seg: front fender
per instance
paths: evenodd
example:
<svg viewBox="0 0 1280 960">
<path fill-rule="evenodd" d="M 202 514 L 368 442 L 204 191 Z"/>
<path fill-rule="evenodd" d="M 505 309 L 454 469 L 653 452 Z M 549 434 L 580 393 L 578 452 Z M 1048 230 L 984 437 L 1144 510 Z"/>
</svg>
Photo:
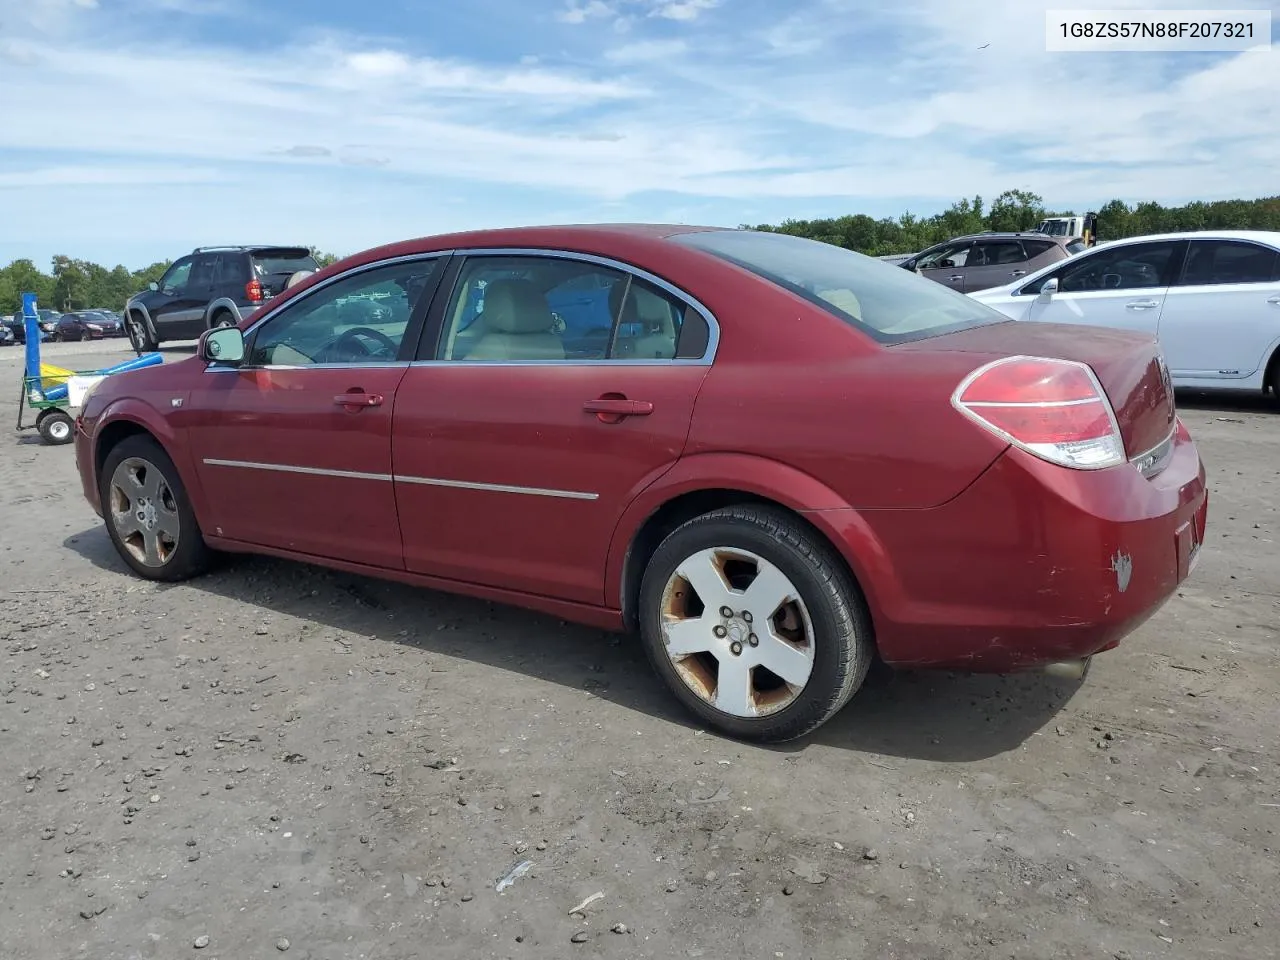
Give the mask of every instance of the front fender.
<svg viewBox="0 0 1280 960">
<path fill-rule="evenodd" d="M 154 437 L 174 463 L 202 530 L 208 528 L 206 521 L 209 516 L 208 504 L 199 479 L 199 474 L 189 448 L 169 421 L 144 400 L 132 397 L 123 397 L 111 401 L 96 418 L 93 427 L 93 443 L 92 452 L 94 465 L 100 462 L 100 443 L 113 424 L 127 423 L 142 428 Z"/>
<path fill-rule="evenodd" d="M 859 513 L 823 482 L 784 463 L 746 454 L 711 453 L 682 457 L 674 467 L 651 483 L 631 501 L 615 528 L 606 564 L 605 603 L 611 608 L 622 609 L 624 598 L 624 575 L 631 546 L 644 524 L 663 506 L 682 495 L 705 490 L 732 490 L 772 500 L 798 513 L 817 528 L 845 558 L 874 610 L 880 608 L 879 600 L 894 592 L 892 568 L 884 548 Z"/>
</svg>

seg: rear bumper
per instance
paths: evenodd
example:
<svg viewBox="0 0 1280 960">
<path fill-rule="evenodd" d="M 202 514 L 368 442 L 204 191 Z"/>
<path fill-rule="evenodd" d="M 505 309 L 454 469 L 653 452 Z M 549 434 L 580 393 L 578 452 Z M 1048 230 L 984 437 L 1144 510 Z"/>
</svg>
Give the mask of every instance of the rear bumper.
<svg viewBox="0 0 1280 960">
<path fill-rule="evenodd" d="M 1160 608 L 1194 567 L 1208 514 L 1205 472 L 1195 445 L 1184 432 L 1176 440 L 1165 470 L 1148 480 L 1130 465 L 1098 471 L 1075 471 L 1054 466 L 1015 449 L 1007 450 L 971 487 L 946 505 L 928 510 L 863 512 L 860 521 L 882 548 L 877 564 L 863 571 L 882 657 L 893 665 L 1005 672 L 1089 656 L 1113 647 Z"/>
</svg>

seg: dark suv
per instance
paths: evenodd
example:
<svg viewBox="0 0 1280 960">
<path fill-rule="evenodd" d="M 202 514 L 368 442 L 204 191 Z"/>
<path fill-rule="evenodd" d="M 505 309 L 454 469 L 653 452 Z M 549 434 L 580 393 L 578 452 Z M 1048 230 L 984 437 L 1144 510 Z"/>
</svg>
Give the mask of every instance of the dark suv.
<svg viewBox="0 0 1280 960">
<path fill-rule="evenodd" d="M 1008 233 L 988 232 L 954 239 L 932 246 L 904 261 L 899 265 L 965 294 L 1002 285 L 1080 252 L 1086 247 L 1082 240 L 1064 237 L 1052 237 L 1037 233 Z"/>
<path fill-rule="evenodd" d="M 283 290 L 294 273 L 318 271 L 318 264 L 307 247 L 248 245 L 244 246 L 202 247 L 175 261 L 158 282 L 152 282 L 147 290 L 132 296 L 125 307 L 125 326 L 132 345 L 138 353 L 154 350 L 162 341 L 193 340 L 210 327 L 234 325 Z"/>
</svg>

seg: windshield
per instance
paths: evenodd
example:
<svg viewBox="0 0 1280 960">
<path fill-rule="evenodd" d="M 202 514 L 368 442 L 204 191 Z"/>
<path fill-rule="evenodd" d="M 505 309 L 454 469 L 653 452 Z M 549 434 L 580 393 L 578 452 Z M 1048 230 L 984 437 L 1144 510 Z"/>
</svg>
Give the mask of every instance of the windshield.
<svg viewBox="0 0 1280 960">
<path fill-rule="evenodd" d="M 971 327 L 1007 321 L 1007 317 L 966 296 L 902 268 L 827 243 L 781 234 L 740 230 L 725 230 L 681 234 L 670 238 L 674 242 L 706 251 L 737 265 L 813 303 L 881 343 L 890 344 L 929 337 Z"/>
<path fill-rule="evenodd" d="M 1069 233 L 1071 222 L 1065 219 L 1058 220 L 1044 220 L 1039 225 L 1036 232 L 1052 236 L 1067 236 Z"/>
</svg>

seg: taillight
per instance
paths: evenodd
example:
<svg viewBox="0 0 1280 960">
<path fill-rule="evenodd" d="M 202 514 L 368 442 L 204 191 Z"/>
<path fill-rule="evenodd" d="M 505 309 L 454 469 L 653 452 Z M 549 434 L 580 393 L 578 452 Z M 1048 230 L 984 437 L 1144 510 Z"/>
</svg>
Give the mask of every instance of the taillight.
<svg viewBox="0 0 1280 960">
<path fill-rule="evenodd" d="M 256 278 L 246 283 L 245 290 L 246 295 L 251 302 L 261 302 L 264 298 L 264 291 L 261 282 Z"/>
<path fill-rule="evenodd" d="M 1037 457 L 1062 466 L 1079 469 L 1099 469 L 1126 463 L 1124 444 L 1111 404 L 1092 369 L 1083 363 L 1061 359 L 1018 356 L 998 360 L 980 367 L 963 380 L 951 398 L 956 409 L 989 431 Z"/>
</svg>

